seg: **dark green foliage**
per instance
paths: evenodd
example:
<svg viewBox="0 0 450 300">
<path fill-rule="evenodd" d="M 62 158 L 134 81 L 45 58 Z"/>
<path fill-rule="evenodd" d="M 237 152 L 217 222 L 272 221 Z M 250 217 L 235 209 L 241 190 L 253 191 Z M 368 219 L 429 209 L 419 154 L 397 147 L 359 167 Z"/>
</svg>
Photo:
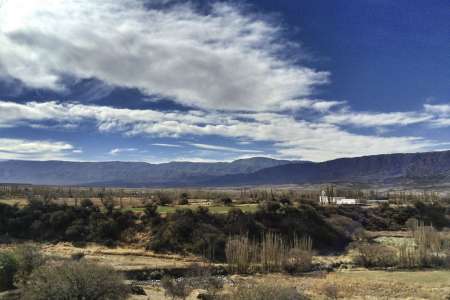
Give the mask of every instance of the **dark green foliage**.
<svg viewBox="0 0 450 300">
<path fill-rule="evenodd" d="M 189 204 L 188 197 L 189 199 L 189 195 L 185 192 L 180 195 L 180 199 L 178 200 L 178 204 L 181 205 L 185 205 Z"/>
<path fill-rule="evenodd" d="M 18 269 L 18 264 L 16 259 L 12 252 L 0 252 L 0 292 L 14 288 L 14 277 Z"/>
<path fill-rule="evenodd" d="M 170 251 L 181 252 L 186 251 L 219 260 L 225 259 L 225 246 L 227 237 L 242 234 L 247 235 L 252 239 L 260 239 L 264 232 L 276 232 L 288 240 L 301 236 L 310 236 L 314 242 L 315 247 L 319 250 L 333 250 L 342 249 L 349 243 L 349 238 L 329 224 L 312 206 L 304 205 L 297 208 L 290 206 L 283 206 L 276 202 L 267 202 L 254 214 L 244 213 L 238 209 L 234 209 L 225 215 L 218 215 L 210 214 L 207 209 L 203 208 L 193 211 L 189 209 L 178 210 L 174 213 L 169 215 L 157 226 L 153 227 L 153 238 L 148 248 L 157 251 Z"/>
<path fill-rule="evenodd" d="M 297 208 L 290 206 L 281 206 L 279 203 L 269 202 L 261 206 L 259 210 L 255 214 L 255 219 L 257 223 L 262 224 L 265 231 L 276 232 L 286 237 L 303 236 L 309 236 L 313 240 L 315 248 L 319 250 L 335 250 L 342 249 L 348 244 L 349 239 L 327 222 L 324 218 L 313 206 L 306 204 L 302 204 Z"/>
<path fill-rule="evenodd" d="M 186 251 L 201 255 L 209 256 L 215 258 L 224 259 L 225 236 L 221 229 L 220 220 L 215 216 L 209 213 L 207 209 L 202 208 L 196 211 L 188 209 L 180 209 L 167 217 L 165 221 L 154 230 L 154 236 L 150 245 L 150 248 L 157 251 L 174 251 L 181 252 Z"/>
<path fill-rule="evenodd" d="M 220 199 L 220 200 L 222 204 L 226 206 L 230 206 L 232 203 L 232 199 L 229 197 L 225 196 Z"/>
<path fill-rule="evenodd" d="M 347 217 L 361 224 L 366 230 L 400 230 L 406 227 L 407 219 L 414 218 L 427 224 L 432 224 L 435 228 L 439 229 L 450 226 L 450 220 L 447 216 L 446 208 L 438 204 L 426 204 L 422 202 L 418 202 L 413 206 L 405 206 L 395 207 L 387 205 L 381 205 L 377 207 L 367 209 L 356 206 L 330 206 L 317 208 L 319 211 L 327 217 L 334 215 L 339 215 Z"/>
<path fill-rule="evenodd" d="M 128 211 L 124 212 L 115 209 L 104 212 L 92 204 L 92 200 L 84 199 L 79 207 L 55 204 L 37 200 L 30 201 L 28 205 L 21 209 L 0 204 L 0 234 L 7 234 L 13 237 L 38 240 L 50 240 L 85 241 L 104 242 L 115 241 L 119 239 L 121 234 L 125 229 L 135 226 L 136 217 L 134 213 Z"/>
<path fill-rule="evenodd" d="M 44 266 L 34 271 L 27 282 L 22 285 L 23 294 L 22 299 L 27 300 L 56 300 L 65 299 L 69 300 L 86 299 L 111 300 L 119 300 L 126 299 L 129 291 L 128 287 L 124 284 L 123 279 L 117 272 L 108 267 L 82 261 L 79 262 L 72 261 L 59 265 L 49 266 Z"/>
</svg>

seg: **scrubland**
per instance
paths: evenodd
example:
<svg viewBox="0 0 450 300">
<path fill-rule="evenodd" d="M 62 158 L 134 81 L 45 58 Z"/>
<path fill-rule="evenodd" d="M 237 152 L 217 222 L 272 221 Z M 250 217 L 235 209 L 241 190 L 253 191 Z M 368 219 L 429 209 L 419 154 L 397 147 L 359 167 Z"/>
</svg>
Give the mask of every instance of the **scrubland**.
<svg viewBox="0 0 450 300">
<path fill-rule="evenodd" d="M 424 195 L 400 194 L 386 203 L 368 206 L 319 206 L 314 192 L 271 191 L 233 192 L 219 191 L 154 191 L 143 196 L 134 191 L 108 190 L 91 191 L 83 197 L 74 196 L 81 191 L 71 190 L 72 195 L 60 194 L 51 189 L 4 196 L 0 203 L 0 289 L 11 298 L 52 299 L 49 295 L 34 296 L 48 279 L 57 280 L 61 286 L 68 287 L 75 273 L 80 277 L 77 282 L 86 282 L 82 289 L 89 291 L 92 274 L 105 277 L 111 284 L 108 289 L 118 291 L 112 296 L 107 293 L 97 299 L 365 299 L 447 299 L 450 295 L 450 224 L 448 199 L 432 194 Z M 57 276 L 48 270 L 58 270 Z M 118 274 L 110 278 L 105 274 Z"/>
</svg>

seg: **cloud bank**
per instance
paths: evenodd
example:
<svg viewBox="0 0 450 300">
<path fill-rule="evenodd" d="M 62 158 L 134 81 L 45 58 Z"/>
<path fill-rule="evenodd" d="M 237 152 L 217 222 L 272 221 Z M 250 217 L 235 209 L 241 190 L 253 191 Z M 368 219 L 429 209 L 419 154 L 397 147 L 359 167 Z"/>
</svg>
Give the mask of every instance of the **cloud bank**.
<svg viewBox="0 0 450 300">
<path fill-rule="evenodd" d="M 321 161 L 346 156 L 348 157 L 384 153 L 423 151 L 433 147 L 436 143 L 419 137 L 387 137 L 351 133 L 334 124 L 301 120 L 281 113 L 269 112 L 235 113 L 208 112 L 196 110 L 186 112 L 174 111 L 168 112 L 146 109 L 128 109 L 76 103 L 62 103 L 54 101 L 40 103 L 32 102 L 21 104 L 0 100 L 0 126 L 32 126 L 48 121 L 58 122 L 64 129 L 67 124 L 75 126 L 92 122 L 99 132 L 114 132 L 129 136 L 171 137 L 176 138 L 187 136 L 216 136 L 241 140 L 261 142 L 271 142 L 276 148 L 278 157 Z M 213 150 L 211 145 L 199 143 L 190 144 L 198 148 Z M 237 152 L 256 151 L 229 147 L 226 150 Z M 429 114 L 429 122 L 434 122 Z"/>
<path fill-rule="evenodd" d="M 239 7 L 219 2 L 210 5 L 207 15 L 191 4 L 169 4 L 163 7 L 145 6 L 144 0 L 42 0 L 38 1 L 20 0 L 5 0 L 0 9 L 0 73 L 19 80 L 28 87 L 63 91 L 65 87 L 64 78 L 68 76 L 83 79 L 95 78 L 114 86 L 136 88 L 146 94 L 170 98 L 181 104 L 206 109 L 252 111 L 279 109 L 287 100 L 293 107 L 301 97 L 309 96 L 315 86 L 327 82 L 329 73 L 311 69 L 281 56 L 281 51 L 286 45 L 281 38 L 282 29 L 277 25 L 248 13 L 243 13 Z"/>
</svg>

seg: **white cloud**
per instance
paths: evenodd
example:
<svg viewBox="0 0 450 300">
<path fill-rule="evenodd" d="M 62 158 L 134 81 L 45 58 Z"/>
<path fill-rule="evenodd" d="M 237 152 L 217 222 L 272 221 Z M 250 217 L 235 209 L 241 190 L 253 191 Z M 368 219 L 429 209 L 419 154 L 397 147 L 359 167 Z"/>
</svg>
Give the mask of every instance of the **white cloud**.
<svg viewBox="0 0 450 300">
<path fill-rule="evenodd" d="M 314 110 L 320 112 L 325 112 L 329 111 L 333 107 L 345 104 L 345 102 L 341 101 L 328 101 L 322 100 L 302 99 L 298 99 L 296 100 L 289 100 L 282 102 L 279 106 L 279 110 L 283 111 L 284 110 L 292 110 L 294 111 L 308 109 Z"/>
<path fill-rule="evenodd" d="M 154 143 L 151 145 L 161 147 L 176 148 L 181 148 L 182 146 L 177 144 L 173 144 L 161 143 Z"/>
<path fill-rule="evenodd" d="M 116 149 L 112 149 L 109 153 L 111 155 L 117 155 L 122 153 L 131 152 L 135 152 L 139 150 L 135 148 L 114 148 Z"/>
<path fill-rule="evenodd" d="M 171 4 L 162 9 L 145 7 L 145 0 L 33 0 L 5 0 L 0 9 L 0 72 L 20 80 L 29 87 L 61 90 L 65 88 L 63 78 L 68 75 L 81 79 L 96 78 L 110 85 L 137 88 L 146 94 L 173 98 L 181 104 L 207 109 L 250 111 L 277 110 L 286 102 L 292 107 L 304 105 L 296 99 L 310 95 L 314 87 L 327 81 L 328 73 L 317 71 L 285 58 L 281 58 L 280 51 L 288 44 L 281 39 L 282 29 L 277 24 L 243 11 L 236 5 L 216 2 L 212 4 L 209 13 L 201 13 L 191 4 Z M 315 104 L 320 109 L 325 109 L 334 103 Z"/>
<path fill-rule="evenodd" d="M 434 105 L 430 104 L 426 104 L 424 105 L 425 111 L 435 114 L 442 115 L 449 115 L 450 117 L 450 104 L 436 104 Z"/>
<path fill-rule="evenodd" d="M 55 141 L 37 140 L 6 138 L 0 138 L 0 158 L 3 159 L 49 160 L 56 160 L 67 159 L 70 150 L 74 148 L 72 145 L 64 142 Z"/>
<path fill-rule="evenodd" d="M 31 102 L 24 104 L 16 104 L 13 110 L 0 110 L 0 121 L 4 113 L 9 115 L 9 124 L 33 122 L 39 122 L 43 120 L 52 120 L 64 123 L 68 122 L 79 123 L 94 122 L 99 131 L 122 133 L 126 135 L 141 135 L 157 137 L 204 136 L 212 135 L 248 141 L 257 141 L 274 143 L 280 157 L 320 161 L 344 156 L 348 157 L 384 153 L 423 151 L 432 149 L 435 143 L 418 137 L 388 137 L 356 134 L 348 132 L 333 124 L 313 122 L 302 120 L 280 113 L 215 113 L 192 110 L 187 112 L 161 112 L 153 110 L 124 109 L 93 105 L 87 105 L 72 103 L 47 102 L 38 104 Z M 7 103 L 0 101 L 0 107 L 9 107 Z M 17 119 L 12 119 L 12 115 L 16 115 Z M 24 115 L 23 111 L 30 112 Z"/>
<path fill-rule="evenodd" d="M 432 125 L 436 127 L 450 127 L 450 104 L 437 104 L 433 105 L 429 104 L 425 104 L 424 106 L 425 110 L 426 111 L 431 114 L 437 115 L 437 118 L 432 121 Z"/>
<path fill-rule="evenodd" d="M 390 112 L 386 113 L 364 112 L 355 112 L 344 110 L 326 115 L 321 120 L 327 123 L 342 125 L 351 125 L 359 127 L 393 126 L 405 126 L 413 124 L 422 123 L 429 121 L 433 118 L 433 116 L 425 113 L 417 112 Z"/>
<path fill-rule="evenodd" d="M 259 153 L 263 153 L 263 151 L 257 150 L 243 149 L 231 147 L 221 146 L 207 144 L 197 143 L 190 143 L 188 144 L 192 146 L 201 149 L 217 151 L 237 152 L 238 153 L 252 153 L 256 154 Z"/>
</svg>

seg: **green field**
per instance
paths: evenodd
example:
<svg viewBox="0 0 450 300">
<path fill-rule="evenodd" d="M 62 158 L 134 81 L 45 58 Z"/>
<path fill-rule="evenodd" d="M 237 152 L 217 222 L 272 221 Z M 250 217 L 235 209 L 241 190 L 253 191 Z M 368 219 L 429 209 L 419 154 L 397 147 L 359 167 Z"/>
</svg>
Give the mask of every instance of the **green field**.
<svg viewBox="0 0 450 300">
<path fill-rule="evenodd" d="M 232 209 L 237 208 L 241 209 L 244 212 L 249 212 L 251 213 L 257 211 L 257 204 L 241 204 L 239 205 L 228 206 L 218 205 L 214 205 L 202 206 L 208 208 L 211 213 L 216 214 L 225 214 Z M 191 209 L 195 209 L 203 205 L 177 205 L 173 206 L 159 206 L 157 211 L 161 214 L 169 214 L 174 212 L 178 209 L 182 209 L 186 208 Z M 142 208 L 129 208 L 126 210 L 131 210 L 136 212 L 145 210 Z"/>
</svg>

